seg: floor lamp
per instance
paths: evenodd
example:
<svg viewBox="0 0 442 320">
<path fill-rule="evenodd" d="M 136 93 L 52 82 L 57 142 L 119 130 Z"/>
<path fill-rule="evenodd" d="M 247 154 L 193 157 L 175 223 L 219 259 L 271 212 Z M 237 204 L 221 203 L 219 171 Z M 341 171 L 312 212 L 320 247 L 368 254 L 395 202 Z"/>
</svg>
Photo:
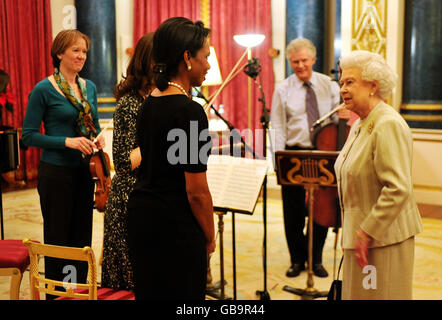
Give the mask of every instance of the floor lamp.
<svg viewBox="0 0 442 320">
<path fill-rule="evenodd" d="M 249 60 L 251 57 L 251 48 L 257 46 L 262 43 L 265 38 L 265 36 L 261 34 L 243 34 L 241 35 L 235 35 L 234 40 L 240 45 L 247 48 L 245 50 L 229 74 L 215 93 L 208 98 L 209 102 L 205 106 L 205 110 L 207 111 L 213 103 L 219 94 L 230 81 L 243 71 L 245 64 L 241 66 L 241 63 L 247 54 Z M 248 84 L 249 92 L 249 97 L 248 102 L 249 106 L 249 110 L 251 110 L 251 82 L 249 78 L 249 86 Z"/>
</svg>

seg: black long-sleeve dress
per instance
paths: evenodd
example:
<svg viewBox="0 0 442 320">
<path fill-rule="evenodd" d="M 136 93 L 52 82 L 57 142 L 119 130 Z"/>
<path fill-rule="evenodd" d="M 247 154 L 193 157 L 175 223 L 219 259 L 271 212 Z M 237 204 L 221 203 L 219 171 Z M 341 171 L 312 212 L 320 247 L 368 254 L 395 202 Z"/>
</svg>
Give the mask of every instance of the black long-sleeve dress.
<svg viewBox="0 0 442 320">
<path fill-rule="evenodd" d="M 112 179 L 111 188 L 107 202 L 104 220 L 103 258 L 102 267 L 102 286 L 105 287 L 123 290 L 133 290 L 134 285 L 132 269 L 128 255 L 127 240 L 127 206 L 129 195 L 136 180 L 136 171 L 131 171 L 130 152 L 137 147 L 136 140 L 136 123 L 140 108 L 143 102 L 143 98 L 135 92 L 123 96 L 118 102 L 114 115 L 113 148 L 113 161 L 115 169 L 115 174 Z"/>
</svg>

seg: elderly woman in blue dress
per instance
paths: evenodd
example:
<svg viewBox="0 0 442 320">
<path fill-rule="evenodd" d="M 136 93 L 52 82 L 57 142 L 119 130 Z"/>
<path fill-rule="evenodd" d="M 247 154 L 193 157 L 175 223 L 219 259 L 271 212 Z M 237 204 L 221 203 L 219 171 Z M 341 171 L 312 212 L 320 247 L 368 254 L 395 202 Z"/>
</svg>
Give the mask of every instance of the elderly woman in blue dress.
<svg viewBox="0 0 442 320">
<path fill-rule="evenodd" d="M 344 252 L 342 299 L 412 299 L 412 286 L 415 242 L 414 236 L 422 231 L 421 218 L 413 194 L 411 166 L 413 141 L 409 127 L 400 114 L 385 102 L 389 97 L 397 81 L 397 76 L 380 55 L 365 51 L 354 51 L 342 57 L 340 61 L 341 73 L 341 94 L 346 108 L 356 113 L 359 117 L 352 127 L 347 140 L 335 164 L 342 215 L 343 246 Z"/>
</svg>

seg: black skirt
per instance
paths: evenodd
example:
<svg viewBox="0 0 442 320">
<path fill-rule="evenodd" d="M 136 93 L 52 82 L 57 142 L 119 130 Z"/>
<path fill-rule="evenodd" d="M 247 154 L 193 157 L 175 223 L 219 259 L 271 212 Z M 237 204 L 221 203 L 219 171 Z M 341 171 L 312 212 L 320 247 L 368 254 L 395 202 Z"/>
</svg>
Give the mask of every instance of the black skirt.
<svg viewBox="0 0 442 320">
<path fill-rule="evenodd" d="M 140 196 L 132 194 L 129 200 L 128 217 L 128 233 L 129 255 L 133 267 L 135 287 L 135 300 L 204 300 L 207 276 L 207 257 L 206 242 L 204 234 L 192 212 L 185 194 L 170 193 L 167 197 L 147 196 L 141 196 L 145 205 L 140 205 L 136 198 Z M 137 205 L 130 205 L 137 202 Z"/>
</svg>

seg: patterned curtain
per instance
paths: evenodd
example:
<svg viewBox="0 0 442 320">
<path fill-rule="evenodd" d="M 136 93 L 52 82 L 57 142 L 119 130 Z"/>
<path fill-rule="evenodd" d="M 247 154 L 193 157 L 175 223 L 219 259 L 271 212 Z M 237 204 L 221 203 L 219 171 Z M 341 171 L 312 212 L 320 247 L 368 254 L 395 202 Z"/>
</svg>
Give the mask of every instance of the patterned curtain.
<svg viewBox="0 0 442 320">
<path fill-rule="evenodd" d="M 3 107 L 2 124 L 21 130 L 28 100 L 28 96 L 35 84 L 53 72 L 52 63 L 50 52 L 52 40 L 52 31 L 50 9 L 50 0 L 0 0 L 0 69 L 4 70 L 10 75 L 10 82 L 8 87 L 14 96 L 13 112 L 6 112 Z M 21 164 L 18 170 L 2 176 L 6 179 L 19 180 L 31 180 L 36 179 L 40 153 L 39 149 L 31 147 L 26 150 L 21 150 Z"/>
<path fill-rule="evenodd" d="M 256 33 L 264 34 L 266 38 L 263 43 L 252 49 L 252 57 L 258 58 L 261 66 L 261 84 L 263 88 L 266 108 L 270 109 L 274 85 L 273 59 L 267 54 L 272 45 L 271 0 L 225 0 L 221 1 L 212 0 L 210 9 L 211 21 L 211 45 L 215 48 L 223 80 L 227 77 L 244 52 L 245 48 L 239 45 L 234 41 L 233 36 L 237 34 Z M 232 80 L 231 80 L 221 92 L 214 104 L 217 105 L 224 104 L 224 116 L 239 130 L 250 129 L 254 131 L 262 128 L 260 120 L 262 113 L 262 103 L 258 100 L 262 95 L 257 85 L 252 80 L 251 84 L 252 90 L 252 109 L 251 120 L 248 115 L 248 95 L 249 83 L 248 76 L 242 72 Z M 257 152 L 262 141 L 255 135 L 255 148 Z M 217 87 L 209 89 L 211 94 L 215 91 Z M 241 65 L 247 62 L 246 56 Z"/>
</svg>

